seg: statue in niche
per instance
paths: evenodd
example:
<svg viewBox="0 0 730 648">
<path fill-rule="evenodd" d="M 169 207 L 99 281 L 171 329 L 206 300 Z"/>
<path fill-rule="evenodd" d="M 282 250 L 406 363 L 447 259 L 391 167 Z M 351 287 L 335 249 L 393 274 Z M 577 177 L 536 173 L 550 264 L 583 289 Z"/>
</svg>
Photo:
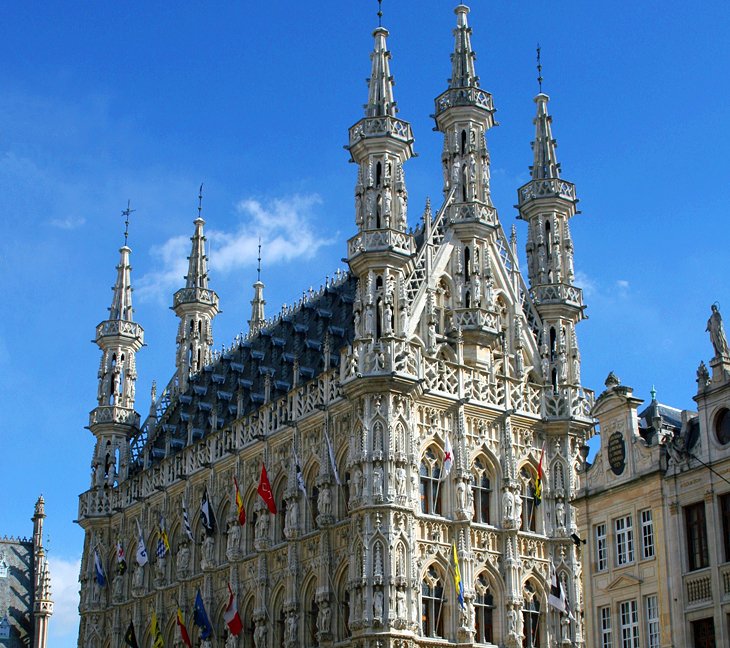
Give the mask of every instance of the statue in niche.
<svg viewBox="0 0 730 648">
<path fill-rule="evenodd" d="M 386 187 L 383 191 L 382 198 L 383 212 L 385 223 L 385 227 L 390 227 L 390 222 L 392 203 L 392 197 L 390 188 Z"/>
<path fill-rule="evenodd" d="M 514 498 L 513 494 L 509 488 L 506 488 L 503 493 L 502 500 L 503 514 L 503 518 L 506 524 L 509 520 L 510 526 L 514 518 Z"/>
<path fill-rule="evenodd" d="M 320 635 L 326 635 L 330 633 L 331 621 L 331 610 L 329 606 L 329 601 L 325 599 L 320 604 L 319 613 L 317 621 L 317 627 Z"/>
<path fill-rule="evenodd" d="M 298 525 L 298 503 L 296 498 L 290 499 L 286 511 L 285 528 L 286 526 L 287 537 L 293 537 Z"/>
<path fill-rule="evenodd" d="M 158 556 L 155 564 L 156 578 L 157 583 L 164 583 L 166 574 L 166 565 L 167 559 L 165 553 L 164 555 Z"/>
<path fill-rule="evenodd" d="M 397 618 L 405 621 L 407 618 L 406 600 L 406 596 L 405 591 L 401 588 L 396 589 L 396 612 Z"/>
<path fill-rule="evenodd" d="M 259 621 L 256 625 L 254 633 L 254 640 L 255 648 L 265 648 L 266 642 L 267 626 L 263 621 Z"/>
<path fill-rule="evenodd" d="M 697 378 L 698 388 L 703 389 L 707 387 L 710 382 L 710 378 L 709 373 L 704 361 L 701 361 L 699 366 L 697 370 Z"/>
<path fill-rule="evenodd" d="M 725 357 L 729 356 L 727 339 L 725 333 L 721 315 L 717 304 L 712 304 L 711 309 L 712 313 L 707 323 L 706 331 L 709 332 L 711 341 L 716 355 L 716 357 Z"/>
<path fill-rule="evenodd" d="M 117 602 L 121 601 L 123 597 L 123 584 L 124 584 L 122 575 L 118 574 L 113 578 L 113 601 Z"/>
<path fill-rule="evenodd" d="M 396 494 L 400 497 L 406 497 L 406 472 L 404 466 L 398 466 L 395 471 L 396 489 Z"/>
<path fill-rule="evenodd" d="M 179 545 L 176 561 L 176 568 L 178 581 L 179 580 L 185 579 L 188 573 L 190 558 L 190 550 L 186 542 Z"/>
<path fill-rule="evenodd" d="M 472 486 L 469 484 L 467 484 L 466 489 L 466 508 L 465 506 L 466 519 L 472 519 L 474 512 L 474 499 Z"/>
<path fill-rule="evenodd" d="M 404 229 L 407 221 L 407 194 L 404 192 L 399 192 L 397 197 L 399 210 L 398 219 L 397 224 L 399 229 Z"/>
<path fill-rule="evenodd" d="M 215 567 L 215 541 L 212 535 L 206 535 L 202 544 L 202 550 L 201 569 L 211 569 Z"/>
<path fill-rule="evenodd" d="M 373 371 L 380 371 L 384 369 L 385 365 L 385 355 L 381 347 L 379 347 L 374 351 L 373 358 Z"/>
<path fill-rule="evenodd" d="M 462 480 L 458 480 L 456 486 L 457 507 L 462 510 L 466 509 L 467 500 L 466 493 L 466 483 Z"/>
<path fill-rule="evenodd" d="M 362 205 L 362 195 L 359 188 L 355 195 L 355 204 L 356 224 L 359 228 L 363 224 Z"/>
<path fill-rule="evenodd" d="M 238 640 L 236 636 L 229 632 L 225 643 L 225 648 L 235 648 L 238 644 Z"/>
<path fill-rule="evenodd" d="M 522 496 L 518 493 L 513 496 L 514 502 L 514 519 L 517 525 L 521 524 L 522 506 Z"/>
<path fill-rule="evenodd" d="M 323 484 L 319 492 L 317 505 L 320 514 L 324 516 L 329 516 L 332 514 L 331 497 L 331 493 L 330 488 L 328 484 Z"/>
<path fill-rule="evenodd" d="M 376 208 L 376 198 L 374 190 L 370 187 L 366 192 L 365 198 L 366 220 L 366 227 L 371 230 L 375 214 Z"/>
<path fill-rule="evenodd" d="M 373 470 L 373 488 L 372 495 L 375 500 L 382 500 L 383 496 L 383 480 L 382 469 L 380 466 L 376 466 Z"/>
<path fill-rule="evenodd" d="M 228 522 L 228 527 L 227 538 L 226 553 L 228 558 L 231 559 L 238 554 L 240 544 L 241 528 L 235 515 L 230 515 Z"/>
<path fill-rule="evenodd" d="M 291 645 L 295 645 L 297 642 L 297 625 L 298 627 L 296 614 L 292 612 L 287 618 L 286 623 L 286 640 L 287 644 Z"/>
<path fill-rule="evenodd" d="M 133 575 L 133 589 L 135 594 L 140 595 L 143 593 L 144 587 L 144 566 L 137 565 L 134 570 Z"/>
<path fill-rule="evenodd" d="M 518 614 L 514 606 L 509 606 L 507 611 L 508 631 L 508 635 L 512 638 L 518 638 L 518 633 L 517 624 Z"/>
<path fill-rule="evenodd" d="M 362 479 L 362 473 L 359 466 L 355 466 L 353 470 L 351 481 L 351 491 L 352 489 L 351 498 L 355 500 L 359 499 L 361 495 Z"/>
<path fill-rule="evenodd" d="M 386 300 L 384 308 L 384 312 L 383 317 L 384 320 L 383 325 L 383 329 L 386 335 L 392 333 L 393 329 L 392 323 L 393 317 L 393 309 L 390 300 Z"/>
<path fill-rule="evenodd" d="M 205 639 L 201 641 L 200 647 L 203 648 L 212 648 L 212 641 L 209 639 Z"/>
<path fill-rule="evenodd" d="M 262 510 L 258 513 L 255 525 L 255 540 L 263 540 L 267 538 L 268 532 L 268 515 L 266 511 Z"/>
<path fill-rule="evenodd" d="M 383 591 L 379 589 L 375 591 L 373 599 L 373 619 L 379 622 L 382 622 L 383 616 L 383 607 L 384 603 L 383 598 Z"/>
<path fill-rule="evenodd" d="M 565 535 L 566 525 L 566 520 L 565 505 L 562 499 L 557 499 L 555 507 L 555 514 L 557 529 L 561 535 Z"/>
</svg>

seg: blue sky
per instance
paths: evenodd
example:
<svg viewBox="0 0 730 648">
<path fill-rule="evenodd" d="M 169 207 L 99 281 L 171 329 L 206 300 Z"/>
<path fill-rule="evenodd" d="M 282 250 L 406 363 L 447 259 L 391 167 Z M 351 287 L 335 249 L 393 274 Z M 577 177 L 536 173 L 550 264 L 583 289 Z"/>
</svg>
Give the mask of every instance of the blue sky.
<svg viewBox="0 0 730 648">
<path fill-rule="evenodd" d="M 138 353 L 137 410 L 146 414 L 152 379 L 164 386 L 173 372 L 176 319 L 167 306 L 182 281 L 200 182 L 205 182 L 204 215 L 211 245 L 211 282 L 224 310 L 213 325 L 217 345 L 229 343 L 249 319 L 257 237 L 261 234 L 268 315 L 344 265 L 345 241 L 354 232 L 353 203 L 354 171 L 343 148 L 348 128 L 363 114 L 376 0 L 307 2 L 283 0 L 273 3 L 145 3 L 16 2 L 4 8 L 5 32 L 0 44 L 0 208 L 3 218 L 0 259 L 5 311 L 0 320 L 0 410 L 3 414 L 0 533 L 29 534 L 33 502 L 44 492 L 58 612 L 50 624 L 53 646 L 75 646 L 74 590 L 82 535 L 76 524 L 77 495 L 88 487 L 93 437 L 84 427 L 95 400 L 99 351 L 90 341 L 109 304 L 123 228 L 120 212 L 130 198 L 135 209 L 130 230 L 137 321 L 145 328 L 148 346 Z M 699 8 L 686 2 L 542 3 L 473 0 L 470 20 L 482 86 L 493 93 L 500 126 L 489 132 L 494 198 L 506 230 L 515 222 L 516 188 L 527 180 L 536 91 L 535 45 L 542 44 L 545 83 L 564 177 L 576 183 L 583 213 L 573 220 L 576 263 L 591 318 L 579 326 L 584 384 L 599 391 L 612 369 L 644 399 L 654 383 L 662 402 L 691 408 L 697 363 L 713 354 L 704 327 L 715 299 L 730 318 L 726 213 L 729 87 L 725 52 L 730 25 L 730 4 L 708 1 Z M 384 0 L 400 116 L 413 124 L 418 155 L 405 166 L 413 225 L 428 195 L 439 201 L 441 135 L 432 131 L 433 98 L 446 88 L 456 3 L 442 0 Z M 525 225 L 518 222 L 519 245 L 524 247 Z"/>
</svg>

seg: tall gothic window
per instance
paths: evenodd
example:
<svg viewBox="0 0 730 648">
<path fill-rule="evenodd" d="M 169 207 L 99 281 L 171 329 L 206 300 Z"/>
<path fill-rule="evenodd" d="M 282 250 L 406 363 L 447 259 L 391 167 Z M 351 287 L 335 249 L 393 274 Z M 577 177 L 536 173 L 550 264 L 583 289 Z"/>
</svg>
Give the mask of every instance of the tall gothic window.
<svg viewBox="0 0 730 648">
<path fill-rule="evenodd" d="M 443 584 L 441 578 L 433 564 L 428 570 L 422 582 L 421 601 L 421 625 L 422 635 L 426 637 L 435 637 L 442 638 L 444 622 L 442 614 L 443 596 Z"/>
<path fill-rule="evenodd" d="M 488 471 L 484 459 L 480 457 L 475 460 L 473 468 L 474 483 L 473 492 L 474 501 L 473 522 L 492 524 L 491 513 L 492 482 Z"/>
<path fill-rule="evenodd" d="M 420 465 L 420 488 L 421 510 L 424 514 L 441 515 L 441 497 L 440 488 L 441 466 L 441 460 L 432 447 L 429 447 L 426 451 Z"/>
<path fill-rule="evenodd" d="M 319 645 L 317 634 L 317 620 L 319 612 L 319 606 L 315 597 L 315 583 L 311 583 L 306 600 L 305 598 L 307 609 L 306 608 L 305 646 L 314 648 Z"/>
<path fill-rule="evenodd" d="M 477 643 L 494 643 L 494 635 L 493 631 L 494 619 L 494 599 L 490 585 L 485 575 L 480 573 L 475 585 L 476 595 L 474 602 L 475 628 L 475 639 Z"/>
<path fill-rule="evenodd" d="M 525 466 L 520 470 L 522 485 L 521 498 L 522 502 L 521 521 L 521 530 L 526 531 L 536 532 L 537 528 L 537 508 L 535 500 L 535 485 L 536 473 L 531 467 Z"/>
<path fill-rule="evenodd" d="M 524 595 L 523 614 L 523 630 L 524 634 L 523 643 L 523 648 L 541 648 L 540 631 L 540 602 L 538 594 L 531 582 L 528 582 L 525 587 Z"/>
</svg>

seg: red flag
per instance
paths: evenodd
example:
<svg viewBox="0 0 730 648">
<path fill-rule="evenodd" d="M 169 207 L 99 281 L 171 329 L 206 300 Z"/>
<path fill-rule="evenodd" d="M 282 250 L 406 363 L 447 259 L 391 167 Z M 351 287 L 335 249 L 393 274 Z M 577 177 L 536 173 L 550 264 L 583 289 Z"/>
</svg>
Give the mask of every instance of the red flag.
<svg viewBox="0 0 730 648">
<path fill-rule="evenodd" d="M 277 512 L 274 498 L 271 489 L 270 483 L 266 471 L 265 464 L 262 464 L 262 470 L 260 480 L 257 491 L 265 503 L 270 513 L 275 514 Z"/>
<path fill-rule="evenodd" d="M 237 600 L 233 593 L 229 583 L 228 587 L 230 595 L 228 605 L 224 613 L 224 619 L 232 635 L 237 636 L 242 632 L 243 626 L 237 607 Z"/>
<path fill-rule="evenodd" d="M 180 631 L 181 638 L 183 642 L 188 648 L 192 648 L 192 644 L 187 631 L 184 621 L 181 609 L 178 606 L 176 621 Z"/>
<path fill-rule="evenodd" d="M 235 488 L 235 503 L 237 511 L 237 515 L 238 521 L 240 525 L 244 525 L 246 519 L 244 505 L 242 498 L 240 494 L 239 488 L 236 477 L 233 477 Z"/>
<path fill-rule="evenodd" d="M 545 447 L 543 443 L 543 445 L 538 466 L 537 475 L 535 480 L 534 489 L 535 505 L 538 506 L 542 503 L 542 491 L 544 474 L 543 469 L 543 463 Z"/>
</svg>

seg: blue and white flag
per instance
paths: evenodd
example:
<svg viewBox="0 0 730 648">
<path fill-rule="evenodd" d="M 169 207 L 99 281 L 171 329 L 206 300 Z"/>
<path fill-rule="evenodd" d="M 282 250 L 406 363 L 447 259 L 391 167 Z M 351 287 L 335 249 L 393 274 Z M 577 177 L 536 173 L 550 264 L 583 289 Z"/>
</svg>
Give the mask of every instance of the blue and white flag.
<svg viewBox="0 0 730 648">
<path fill-rule="evenodd" d="M 100 587 L 106 587 L 106 577 L 101 561 L 99 554 L 97 549 L 94 549 L 94 562 L 95 574 L 96 580 Z"/>
</svg>

